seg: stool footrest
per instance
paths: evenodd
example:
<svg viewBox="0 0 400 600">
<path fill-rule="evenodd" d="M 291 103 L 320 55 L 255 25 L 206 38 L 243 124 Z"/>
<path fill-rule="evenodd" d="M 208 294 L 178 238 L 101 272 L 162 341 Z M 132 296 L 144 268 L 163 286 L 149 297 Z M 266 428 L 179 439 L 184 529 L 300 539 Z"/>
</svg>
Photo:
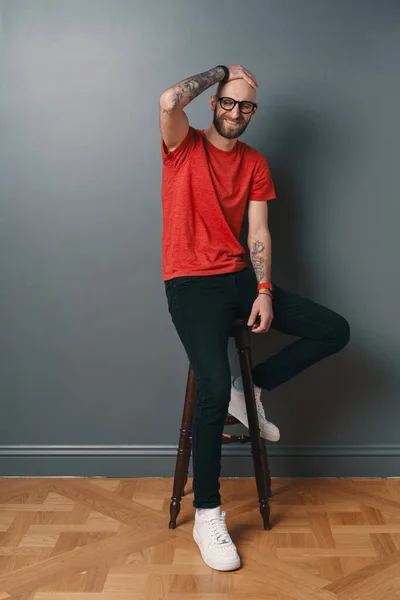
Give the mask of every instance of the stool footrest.
<svg viewBox="0 0 400 600">
<path fill-rule="evenodd" d="M 250 442 L 251 440 L 250 436 L 243 434 L 238 435 L 234 435 L 223 433 L 222 436 L 221 443 L 224 444 L 240 443 L 244 444 Z"/>
<path fill-rule="evenodd" d="M 227 415 L 227 416 L 224 423 L 226 425 L 230 425 L 239 424 L 240 422 L 237 418 L 231 415 Z"/>
</svg>

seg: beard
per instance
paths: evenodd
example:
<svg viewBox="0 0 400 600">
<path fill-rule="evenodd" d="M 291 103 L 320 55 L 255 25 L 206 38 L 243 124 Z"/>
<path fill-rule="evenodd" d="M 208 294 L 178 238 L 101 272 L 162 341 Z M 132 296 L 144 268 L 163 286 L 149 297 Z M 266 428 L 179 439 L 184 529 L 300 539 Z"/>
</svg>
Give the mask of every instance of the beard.
<svg viewBox="0 0 400 600">
<path fill-rule="evenodd" d="M 245 130 L 249 124 L 250 120 L 247 121 L 243 119 L 241 119 L 232 124 L 227 121 L 229 117 L 221 115 L 217 116 L 217 109 L 215 109 L 213 119 L 213 123 L 216 130 L 221 136 L 227 139 L 234 139 L 239 137 Z"/>
</svg>

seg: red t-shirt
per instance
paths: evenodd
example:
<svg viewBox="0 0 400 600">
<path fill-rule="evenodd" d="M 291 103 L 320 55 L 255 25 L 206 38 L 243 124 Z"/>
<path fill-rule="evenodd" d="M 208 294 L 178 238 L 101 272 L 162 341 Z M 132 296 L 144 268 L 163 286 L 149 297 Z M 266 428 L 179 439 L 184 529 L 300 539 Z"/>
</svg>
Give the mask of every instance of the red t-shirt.
<svg viewBox="0 0 400 600">
<path fill-rule="evenodd" d="M 161 138 L 162 166 L 162 199 L 163 221 L 162 246 L 162 276 L 165 281 L 178 276 L 219 274 L 243 270 L 247 265 L 245 251 L 239 241 L 244 212 L 249 200 L 265 201 L 276 198 L 274 187 L 267 161 L 260 152 L 238 140 L 231 151 L 223 151 L 209 142 L 204 131 L 190 127 L 187 136 L 175 150 L 169 153 L 165 143 Z"/>
</svg>

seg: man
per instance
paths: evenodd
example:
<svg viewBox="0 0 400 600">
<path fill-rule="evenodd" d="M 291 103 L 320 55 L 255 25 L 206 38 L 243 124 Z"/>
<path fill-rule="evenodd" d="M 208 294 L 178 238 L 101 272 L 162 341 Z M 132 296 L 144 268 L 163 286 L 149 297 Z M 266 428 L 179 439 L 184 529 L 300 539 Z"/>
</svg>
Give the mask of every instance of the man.
<svg viewBox="0 0 400 600">
<path fill-rule="evenodd" d="M 280 439 L 279 429 L 267 420 L 260 399 L 261 389 L 271 390 L 321 359 L 338 351 L 348 343 L 350 335 L 349 323 L 340 315 L 310 300 L 284 290 L 271 281 L 271 239 L 268 227 L 268 201 L 276 197 L 268 163 L 261 153 L 238 139 L 257 113 L 256 92 L 258 84 L 253 74 L 239 64 L 228 67 L 219 66 L 188 78 L 167 89 L 160 97 L 161 152 L 163 161 L 162 182 L 163 229 L 162 244 L 162 266 L 169 311 L 194 372 L 198 393 L 192 432 L 193 481 L 195 516 L 193 535 L 204 561 L 213 569 L 229 571 L 240 567 L 240 558 L 226 528 L 225 512 L 221 512 L 220 484 L 221 436 L 228 411 L 248 427 L 244 396 L 240 378 L 232 381 L 228 358 L 228 341 L 234 317 L 246 315 L 253 333 L 263 333 L 272 328 L 301 338 L 253 368 L 253 378 L 261 435 L 272 442 Z M 190 127 L 184 108 L 201 93 L 218 82 L 217 92 L 210 100 L 213 121 L 206 131 Z M 239 238 L 244 212 L 248 209 L 248 245 L 253 269 L 248 264 Z"/>
</svg>

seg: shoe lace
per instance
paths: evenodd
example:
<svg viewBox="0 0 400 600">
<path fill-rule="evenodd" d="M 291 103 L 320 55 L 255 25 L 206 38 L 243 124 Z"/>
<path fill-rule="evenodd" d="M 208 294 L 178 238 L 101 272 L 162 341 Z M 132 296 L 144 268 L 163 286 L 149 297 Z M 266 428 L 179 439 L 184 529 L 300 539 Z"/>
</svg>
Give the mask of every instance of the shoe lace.
<svg viewBox="0 0 400 600">
<path fill-rule="evenodd" d="M 209 526 L 210 532 L 213 542 L 219 545 L 228 545 L 233 544 L 229 533 L 227 529 L 225 520 L 226 512 L 222 510 L 220 516 L 209 519 L 207 522 Z"/>
<path fill-rule="evenodd" d="M 264 408 L 261 402 L 260 395 L 256 394 L 255 395 L 256 405 L 258 414 L 261 418 L 263 420 L 267 421 L 267 420 Z"/>
</svg>

